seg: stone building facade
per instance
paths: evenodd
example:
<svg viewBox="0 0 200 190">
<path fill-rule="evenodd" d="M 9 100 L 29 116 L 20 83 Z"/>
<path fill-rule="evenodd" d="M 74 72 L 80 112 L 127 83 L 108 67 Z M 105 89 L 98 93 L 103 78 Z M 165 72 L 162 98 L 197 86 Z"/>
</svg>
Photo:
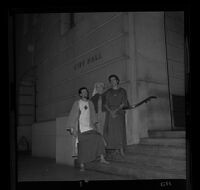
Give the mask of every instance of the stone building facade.
<svg viewBox="0 0 200 190">
<path fill-rule="evenodd" d="M 183 122 L 179 127 L 175 122 L 175 112 L 177 117 L 183 116 L 175 109 L 174 102 L 177 97 L 179 102 L 183 100 L 185 93 L 184 76 L 185 72 L 184 51 L 184 12 L 95 12 L 85 13 L 62 13 L 20 14 L 16 16 L 16 39 L 17 89 L 18 111 L 18 140 L 22 136 L 26 136 L 32 147 L 32 152 L 36 155 L 43 155 L 55 158 L 58 150 L 64 146 L 65 130 L 65 121 L 73 103 L 78 96 L 78 89 L 83 86 L 88 87 L 91 95 L 93 88 L 95 82 L 101 81 L 105 83 L 107 88 L 109 88 L 108 77 L 111 73 L 118 75 L 121 81 L 120 86 L 126 89 L 130 103 L 134 104 L 149 96 L 157 96 L 157 99 L 151 101 L 141 106 L 134 110 L 127 111 L 127 144 L 138 144 L 142 137 L 148 137 L 148 131 L 153 130 L 169 130 L 184 129 Z"/>
</svg>

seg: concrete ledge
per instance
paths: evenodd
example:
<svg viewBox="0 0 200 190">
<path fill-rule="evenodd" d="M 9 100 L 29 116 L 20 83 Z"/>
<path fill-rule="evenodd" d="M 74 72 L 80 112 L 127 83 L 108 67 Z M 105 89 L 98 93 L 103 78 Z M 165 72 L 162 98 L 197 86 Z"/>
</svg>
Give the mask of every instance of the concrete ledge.
<svg viewBox="0 0 200 190">
<path fill-rule="evenodd" d="M 75 139 L 66 131 L 67 125 L 67 116 L 63 116 L 65 117 L 60 117 L 56 118 L 56 163 L 59 163 L 73 166 L 74 164 L 74 158 L 72 157 L 73 153 L 73 143 Z"/>
<path fill-rule="evenodd" d="M 35 123 L 32 125 L 32 155 L 35 156 L 46 157 L 55 158 L 56 146 L 56 122 L 54 121 L 49 121 L 45 122 Z"/>
</svg>

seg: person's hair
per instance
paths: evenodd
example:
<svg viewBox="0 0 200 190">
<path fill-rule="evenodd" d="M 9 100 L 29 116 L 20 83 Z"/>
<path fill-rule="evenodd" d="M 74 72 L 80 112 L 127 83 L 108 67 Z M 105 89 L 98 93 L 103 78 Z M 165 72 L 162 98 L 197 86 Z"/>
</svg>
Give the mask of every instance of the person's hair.
<svg viewBox="0 0 200 190">
<path fill-rule="evenodd" d="M 113 78 L 114 77 L 117 81 L 118 85 L 120 81 L 120 80 L 118 76 L 114 74 L 110 75 L 108 78 L 109 82 L 111 82 L 111 78 Z"/>
<path fill-rule="evenodd" d="M 85 87 L 81 87 L 78 91 L 79 95 L 79 97 L 83 89 L 84 90 L 85 89 L 87 91 L 88 95 L 87 99 L 88 97 L 89 99 L 89 90 Z"/>
</svg>

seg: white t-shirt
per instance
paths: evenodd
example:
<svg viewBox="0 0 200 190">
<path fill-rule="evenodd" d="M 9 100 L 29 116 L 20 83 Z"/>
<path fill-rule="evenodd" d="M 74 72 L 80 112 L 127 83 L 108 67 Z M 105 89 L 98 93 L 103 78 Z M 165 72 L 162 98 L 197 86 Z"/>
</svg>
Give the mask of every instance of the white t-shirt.
<svg viewBox="0 0 200 190">
<path fill-rule="evenodd" d="M 79 119 L 79 123 L 80 131 L 81 133 L 92 129 L 90 125 L 90 114 L 89 105 L 88 101 L 79 100 L 79 108 L 81 112 L 80 115 Z"/>
</svg>

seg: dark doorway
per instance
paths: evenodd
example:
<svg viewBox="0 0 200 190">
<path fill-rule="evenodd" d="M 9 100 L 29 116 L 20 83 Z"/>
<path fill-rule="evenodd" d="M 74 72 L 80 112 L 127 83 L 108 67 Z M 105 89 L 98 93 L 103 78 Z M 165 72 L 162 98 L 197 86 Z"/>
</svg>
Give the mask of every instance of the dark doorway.
<svg viewBox="0 0 200 190">
<path fill-rule="evenodd" d="M 172 107 L 173 119 L 174 129 L 184 129 L 185 127 L 185 96 L 176 95 L 172 95 Z"/>
</svg>

